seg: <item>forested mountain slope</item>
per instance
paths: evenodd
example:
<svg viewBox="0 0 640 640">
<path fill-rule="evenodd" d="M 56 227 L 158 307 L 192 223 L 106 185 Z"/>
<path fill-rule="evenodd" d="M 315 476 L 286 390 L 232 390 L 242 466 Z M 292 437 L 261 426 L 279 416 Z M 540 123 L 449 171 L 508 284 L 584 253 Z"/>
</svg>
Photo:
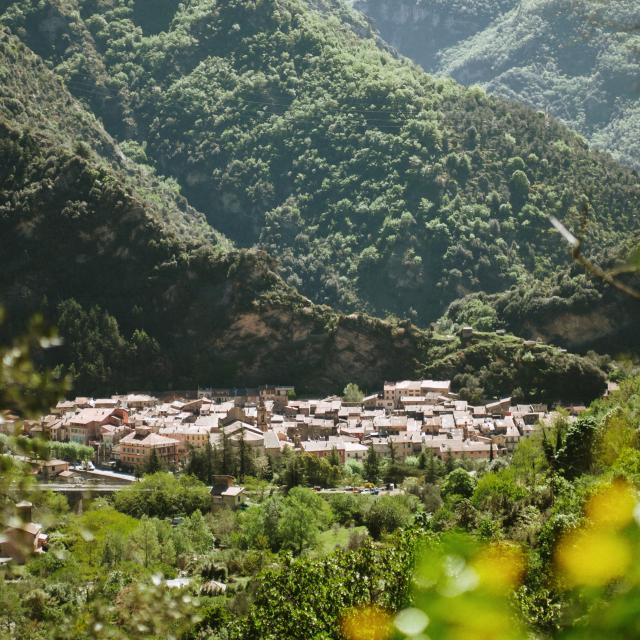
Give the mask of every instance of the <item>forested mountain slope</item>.
<svg viewBox="0 0 640 640">
<path fill-rule="evenodd" d="M 611 152 L 616 158 L 637 168 L 640 164 L 637 141 L 640 136 L 640 35 L 640 13 L 634 0 L 508 0 L 501 2 L 442 0 L 434 2 L 419 0 L 356 0 L 355 5 L 370 17 L 384 39 L 429 71 L 451 76 L 465 84 L 479 83 L 491 93 L 547 111 L 583 134 L 597 147 Z"/>
<path fill-rule="evenodd" d="M 178 3 L 113 0 L 43 0 L 38 3 L 10 2 L 2 20 L 40 54 L 121 140 L 136 139 L 124 148 L 177 180 L 191 203 L 206 214 L 211 223 L 241 246 L 260 245 L 279 260 L 286 280 L 317 301 L 334 304 L 345 310 L 365 309 L 380 314 L 393 312 L 425 323 L 436 318 L 453 299 L 472 291 L 498 292 L 520 282 L 528 273 L 543 278 L 569 259 L 546 217 L 551 212 L 575 227 L 577 205 L 590 201 L 592 218 L 586 228 L 587 249 L 604 257 L 638 226 L 635 214 L 640 198 L 637 177 L 588 150 L 582 140 L 549 118 L 425 74 L 385 53 L 343 3 L 282 0 Z"/>
<path fill-rule="evenodd" d="M 2 241 L 0 280 L 0 298 L 16 328 L 32 312 L 43 309 L 59 324 L 66 342 L 58 357 L 76 366 L 78 390 L 125 389 L 130 385 L 191 386 L 208 381 L 248 384 L 274 379 L 297 380 L 302 388 L 320 385 L 338 386 L 355 375 L 376 384 L 386 376 L 413 373 L 422 354 L 419 333 L 412 330 L 392 332 L 391 327 L 373 321 L 342 318 L 327 308 L 319 309 L 287 287 L 273 271 L 271 262 L 263 253 L 227 251 L 200 215 L 168 194 L 167 189 L 144 170 L 120 164 L 118 148 L 92 117 L 70 97 L 46 67 L 9 35 L 0 32 L 0 159 L 0 234 Z"/>
<path fill-rule="evenodd" d="M 59 326 L 66 343 L 55 354 L 55 361 L 71 366 L 76 376 L 76 391 L 105 392 L 135 388 L 181 388 L 213 383 L 242 385 L 292 380 L 301 391 L 338 390 L 352 379 L 373 390 L 387 379 L 429 374 L 450 365 L 451 357 L 465 358 L 465 344 L 425 333 L 407 323 L 386 323 L 363 315 L 341 316 L 327 307 L 316 306 L 286 285 L 274 271 L 274 262 L 261 251 L 234 250 L 177 193 L 171 181 L 157 178 L 151 170 L 124 159 L 121 150 L 90 114 L 70 96 L 48 68 L 14 37 L 0 30 L 0 265 L 0 304 L 9 313 L 5 333 L 17 332 L 30 314 L 39 310 Z M 604 378 L 601 370 L 581 358 L 542 346 L 533 348 L 514 338 L 485 335 L 474 341 L 476 354 L 464 371 L 483 371 L 478 380 L 488 395 L 514 391 L 548 398 L 585 399 L 601 393 Z M 503 365 L 492 370 L 487 353 L 500 353 Z"/>
</svg>

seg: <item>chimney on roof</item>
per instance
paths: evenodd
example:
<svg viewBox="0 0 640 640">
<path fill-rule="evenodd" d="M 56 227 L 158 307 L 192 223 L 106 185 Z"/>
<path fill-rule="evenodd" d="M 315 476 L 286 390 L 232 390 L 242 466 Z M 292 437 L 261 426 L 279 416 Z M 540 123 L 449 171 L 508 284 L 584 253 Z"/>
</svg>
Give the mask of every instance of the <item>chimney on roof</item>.
<svg viewBox="0 0 640 640">
<path fill-rule="evenodd" d="M 28 523 L 32 521 L 32 512 L 33 506 L 31 502 L 27 501 L 21 501 L 16 504 L 16 509 L 19 517 L 23 523 Z"/>
</svg>

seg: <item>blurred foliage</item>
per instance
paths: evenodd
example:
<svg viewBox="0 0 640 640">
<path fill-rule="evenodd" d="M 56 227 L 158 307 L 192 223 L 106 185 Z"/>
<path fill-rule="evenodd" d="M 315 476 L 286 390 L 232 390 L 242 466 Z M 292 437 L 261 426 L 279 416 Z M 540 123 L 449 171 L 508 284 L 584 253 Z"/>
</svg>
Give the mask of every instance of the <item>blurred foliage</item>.
<svg viewBox="0 0 640 640">
<path fill-rule="evenodd" d="M 27 332 L 7 347 L 0 347 L 0 410 L 6 415 L 13 411 L 26 418 L 37 416 L 48 411 L 69 388 L 71 380 L 38 366 L 35 359 L 41 359 L 44 351 L 60 344 L 57 333 L 51 330 L 46 330 L 42 317 L 36 316 L 31 320 Z M 4 310 L 0 306 L 0 327 L 4 319 Z M 0 421 L 4 415 L 0 412 Z"/>
</svg>

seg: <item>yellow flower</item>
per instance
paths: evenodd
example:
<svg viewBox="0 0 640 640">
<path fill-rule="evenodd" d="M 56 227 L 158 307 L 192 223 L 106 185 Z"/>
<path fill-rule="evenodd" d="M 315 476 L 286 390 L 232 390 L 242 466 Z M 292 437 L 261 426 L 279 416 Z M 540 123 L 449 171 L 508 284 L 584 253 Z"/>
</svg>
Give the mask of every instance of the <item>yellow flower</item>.
<svg viewBox="0 0 640 640">
<path fill-rule="evenodd" d="M 343 617 L 341 625 L 343 634 L 347 640 L 386 640 L 391 637 L 392 631 L 392 619 L 390 615 L 384 611 L 376 607 L 371 606 L 358 609 L 352 609 Z"/>
<path fill-rule="evenodd" d="M 459 612 L 459 618 L 451 624 L 447 637 L 451 640 L 511 640 L 523 638 L 522 630 L 514 619 L 511 611 L 507 608 L 486 603 L 482 608 L 466 607 Z"/>
<path fill-rule="evenodd" d="M 620 529 L 632 522 L 634 509 L 636 505 L 636 498 L 634 492 L 628 483 L 621 481 L 616 481 L 600 490 L 589 499 L 586 506 L 586 513 L 595 527 L 615 529 Z"/>
<path fill-rule="evenodd" d="M 623 576 L 631 564 L 632 556 L 628 543 L 619 535 L 610 531 L 604 531 L 594 528 L 589 528 L 576 531 L 566 535 L 560 542 L 556 552 L 556 558 L 558 565 L 567 581 L 572 586 L 603 586 L 615 579 Z"/>
<path fill-rule="evenodd" d="M 487 548 L 476 557 L 472 565 L 480 579 L 480 583 L 490 591 L 494 593 L 504 593 L 518 585 L 522 578 L 525 568 L 525 562 L 521 550 L 514 545 L 496 544 Z"/>
</svg>

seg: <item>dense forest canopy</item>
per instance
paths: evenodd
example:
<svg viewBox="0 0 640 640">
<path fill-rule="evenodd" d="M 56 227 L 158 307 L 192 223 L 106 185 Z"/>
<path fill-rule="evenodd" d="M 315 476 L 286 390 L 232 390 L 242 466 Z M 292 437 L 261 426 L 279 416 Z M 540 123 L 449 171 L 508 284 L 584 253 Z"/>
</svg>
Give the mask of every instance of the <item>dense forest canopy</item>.
<svg viewBox="0 0 640 640">
<path fill-rule="evenodd" d="M 176 180 L 189 202 L 205 213 L 211 224 L 241 246 L 261 246 L 277 259 L 284 279 L 314 300 L 348 310 L 366 310 L 381 315 L 392 313 L 426 324 L 436 319 L 452 301 L 473 291 L 498 292 L 551 278 L 571 259 L 547 219 L 551 213 L 585 236 L 585 249 L 601 260 L 611 260 L 637 230 L 638 177 L 588 149 L 584 140 L 545 115 L 492 98 L 477 89 L 464 89 L 449 80 L 432 78 L 386 52 L 370 34 L 365 21 L 340 1 L 310 3 L 297 0 L 164 2 L 158 9 L 140 0 L 8 2 L 2 21 L 50 64 L 75 95 L 87 104 L 120 142 L 124 152 Z"/>
</svg>

